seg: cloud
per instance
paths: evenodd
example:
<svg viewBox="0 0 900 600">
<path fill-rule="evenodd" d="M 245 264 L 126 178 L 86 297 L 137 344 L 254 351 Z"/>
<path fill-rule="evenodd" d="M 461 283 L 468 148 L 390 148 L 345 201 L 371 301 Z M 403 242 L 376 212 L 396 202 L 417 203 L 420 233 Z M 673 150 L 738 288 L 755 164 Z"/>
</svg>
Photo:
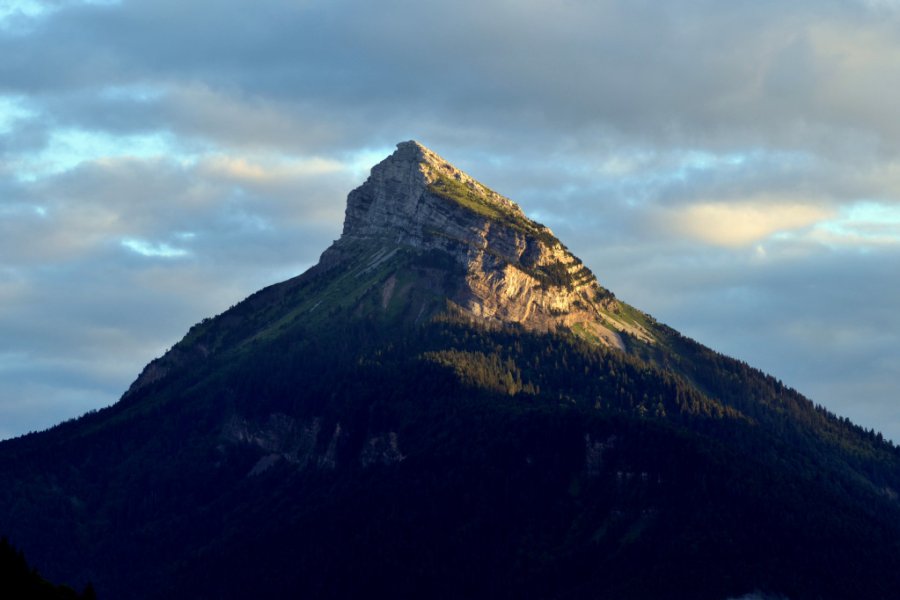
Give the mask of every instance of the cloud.
<svg viewBox="0 0 900 600">
<path fill-rule="evenodd" d="M 207 0 L 176 8 L 169 2 L 131 2 L 112 7 L 83 5 L 65 9 L 25 40 L 33 60 L 7 65 L 6 85 L 45 101 L 54 94 L 90 96 L 91 90 L 156 88 L 159 98 L 108 97 L 93 106 L 82 97 L 77 117 L 121 127 L 121 116 L 194 135 L 220 135 L 237 144 L 280 140 L 280 144 L 346 145 L 385 126 L 397 128 L 402 121 L 394 107 L 402 103 L 404 122 L 454 140 L 492 123 L 577 135 L 628 135 L 654 143 L 679 142 L 689 133 L 700 145 L 818 142 L 839 132 L 883 138 L 891 129 L 891 101 L 882 94 L 852 94 L 860 77 L 867 81 L 893 67 L 890 30 L 850 7 L 828 13 L 800 4 L 774 10 L 770 2 L 738 7 L 705 2 L 679 3 L 664 8 L 646 3 L 566 3 L 549 10 L 543 3 L 463 2 L 444 7 L 399 1 L 377 6 L 348 2 L 272 3 L 252 14 Z M 845 67 L 834 66 L 840 43 L 877 60 L 861 71 L 848 57 Z M 412 43 L 407 35 L 422 23 L 431 23 L 427 43 Z M 75 46 L 81 59 L 76 70 L 66 58 Z M 67 39 L 66 50 L 49 41 Z M 67 114 L 58 101 L 54 114 Z"/>
<path fill-rule="evenodd" d="M 701 202 L 683 207 L 666 215 L 661 227 L 671 227 L 675 232 L 706 243 L 729 247 L 745 246 L 767 238 L 776 233 L 800 230 L 822 221 L 831 215 L 831 211 L 812 203 L 803 203 L 766 198 L 724 203 Z"/>
<path fill-rule="evenodd" d="M 843 244 L 866 249 L 876 246 L 900 244 L 900 206 L 870 201 L 864 201 L 841 208 L 840 214 L 816 227 L 810 236 L 829 245 Z"/>
<path fill-rule="evenodd" d="M 188 251 L 182 248 L 173 247 L 164 242 L 152 242 L 145 240 L 130 238 L 125 238 L 121 240 L 122 246 L 140 255 L 148 257 L 179 258 L 187 255 Z"/>
</svg>

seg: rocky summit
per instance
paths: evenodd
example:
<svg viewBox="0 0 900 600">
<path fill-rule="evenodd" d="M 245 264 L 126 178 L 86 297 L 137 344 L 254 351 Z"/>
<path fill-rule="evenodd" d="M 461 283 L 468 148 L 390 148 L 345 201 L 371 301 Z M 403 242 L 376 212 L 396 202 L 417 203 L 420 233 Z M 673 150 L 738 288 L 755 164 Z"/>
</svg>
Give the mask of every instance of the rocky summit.
<svg viewBox="0 0 900 600">
<path fill-rule="evenodd" d="M 51 429 L 0 443 L 0 532 L 49 580 L 114 599 L 347 598 L 691 600 L 767 597 L 795 600 L 896 599 L 900 583 L 900 450 L 880 435 L 840 418 L 764 373 L 703 346 L 614 297 L 548 228 L 527 218 L 521 209 L 416 142 L 403 142 L 348 196 L 343 233 L 309 271 L 260 291 L 196 325 L 164 355 L 148 364 L 118 403 Z M 0 597 L 16 597 L 0 576 Z"/>
<path fill-rule="evenodd" d="M 405 249 L 421 253 L 437 252 L 452 258 L 460 270 L 460 277 L 441 290 L 455 308 L 477 320 L 517 323 L 531 330 L 548 331 L 563 328 L 608 346 L 624 348 L 620 332 L 626 332 L 652 342 L 652 335 L 644 328 L 621 317 L 621 306 L 612 293 L 600 286 L 592 272 L 557 239 L 549 228 L 528 218 L 516 203 L 488 188 L 419 143 L 412 141 L 399 143 L 395 152 L 373 168 L 367 181 L 349 194 L 342 236 L 322 256 L 321 265 L 325 270 L 362 258 L 372 270 Z M 384 281 L 383 296 L 386 302 L 397 292 L 397 278 Z"/>
</svg>

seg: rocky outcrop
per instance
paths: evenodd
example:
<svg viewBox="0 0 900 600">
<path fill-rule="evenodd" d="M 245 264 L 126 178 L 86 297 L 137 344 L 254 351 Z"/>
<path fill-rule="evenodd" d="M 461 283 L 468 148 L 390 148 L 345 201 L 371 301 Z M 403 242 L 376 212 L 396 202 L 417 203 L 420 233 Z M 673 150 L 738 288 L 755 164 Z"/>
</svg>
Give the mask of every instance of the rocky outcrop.
<svg viewBox="0 0 900 600">
<path fill-rule="evenodd" d="M 363 467 L 380 464 L 385 466 L 400 462 L 407 458 L 399 451 L 398 437 L 396 432 L 388 432 L 387 434 L 375 435 L 369 436 L 366 441 L 360 454 L 360 462 Z"/>
<path fill-rule="evenodd" d="M 248 475 L 257 475 L 267 470 L 282 460 L 302 468 L 321 463 L 326 456 L 315 453 L 322 421 L 317 417 L 307 422 L 300 422 L 285 414 L 276 413 L 270 415 L 265 423 L 252 422 L 233 416 L 223 427 L 222 436 L 224 441 L 254 446 L 264 452 Z"/>
<path fill-rule="evenodd" d="M 333 471 L 338 465 L 338 447 L 346 438 L 340 423 L 336 423 L 325 448 L 321 448 L 322 419 L 318 417 L 301 421 L 283 413 L 273 413 L 264 421 L 252 421 L 233 415 L 222 427 L 221 440 L 226 443 L 255 448 L 260 454 L 258 459 L 247 475 L 252 477 L 264 473 L 283 460 L 299 470 L 309 467 Z M 365 441 L 358 450 L 358 461 L 364 467 L 379 465 L 385 466 L 401 462 L 406 458 L 400 451 L 397 432 L 391 431 L 384 433 L 367 435 Z"/>
<path fill-rule="evenodd" d="M 357 259 L 361 252 L 373 257 L 387 256 L 401 248 L 422 252 L 438 251 L 451 257 L 464 273 L 445 295 L 463 313 L 477 320 L 518 323 L 533 330 L 547 331 L 563 327 L 601 344 L 624 348 L 620 332 L 630 327 L 630 333 L 651 340 L 647 332 L 614 318 L 619 305 L 612 294 L 600 286 L 591 272 L 560 243 L 549 228 L 528 219 L 517 204 L 484 186 L 421 144 L 410 141 L 399 144 L 395 152 L 374 167 L 366 183 L 349 193 L 342 235 L 322 256 L 319 268 L 327 270 Z M 393 284 L 389 284 L 384 297 L 393 292 Z"/>
</svg>

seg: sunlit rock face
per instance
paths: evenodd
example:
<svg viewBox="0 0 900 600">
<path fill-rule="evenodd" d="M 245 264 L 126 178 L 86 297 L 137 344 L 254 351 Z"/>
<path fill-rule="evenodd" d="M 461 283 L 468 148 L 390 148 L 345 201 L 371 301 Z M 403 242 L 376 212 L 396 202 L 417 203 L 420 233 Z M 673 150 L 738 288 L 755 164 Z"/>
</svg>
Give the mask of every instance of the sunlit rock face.
<svg viewBox="0 0 900 600">
<path fill-rule="evenodd" d="M 592 273 L 562 245 L 549 228 L 530 220 L 514 202 L 494 192 L 419 143 L 410 141 L 399 144 L 396 151 L 376 166 L 365 183 L 349 193 L 342 236 L 323 255 L 319 266 L 326 270 L 359 259 L 361 253 L 369 256 L 371 265 L 387 259 L 399 249 L 432 252 L 451 257 L 462 274 L 443 292 L 462 313 L 479 320 L 518 323 L 530 329 L 545 331 L 563 327 L 601 344 L 622 348 L 621 331 L 652 341 L 648 332 L 617 317 L 620 306 L 612 294 L 600 286 Z"/>
</svg>

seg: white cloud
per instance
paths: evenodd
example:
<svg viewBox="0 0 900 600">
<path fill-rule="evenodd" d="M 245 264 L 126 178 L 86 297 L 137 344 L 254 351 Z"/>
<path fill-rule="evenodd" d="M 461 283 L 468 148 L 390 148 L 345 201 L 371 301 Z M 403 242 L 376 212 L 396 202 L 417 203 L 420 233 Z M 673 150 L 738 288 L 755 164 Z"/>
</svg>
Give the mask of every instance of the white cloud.
<svg viewBox="0 0 900 600">
<path fill-rule="evenodd" d="M 38 0 L 5 0 L 0 6 L 0 26 L 4 26 L 8 27 L 14 25 L 17 20 L 33 18 L 46 14 L 49 8 L 50 3 L 42 2 Z"/>
<path fill-rule="evenodd" d="M 214 155 L 200 160 L 200 169 L 209 173 L 237 181 L 241 181 L 257 184 L 274 183 L 295 180 L 299 178 L 336 173 L 347 169 L 347 165 L 335 160 L 316 157 L 310 158 L 295 158 L 280 156 L 266 156 L 259 159 L 220 155 Z"/>
<path fill-rule="evenodd" d="M 750 245 L 779 232 L 787 232 L 803 229 L 822 221 L 831 215 L 832 211 L 814 203 L 805 203 L 790 199 L 756 198 L 757 199 L 726 202 L 698 202 L 665 212 L 660 221 L 660 227 L 669 228 L 677 233 L 705 243 L 728 247 L 736 247 Z"/>
<path fill-rule="evenodd" d="M 34 116 L 33 112 L 27 108 L 27 104 L 25 99 L 21 97 L 9 96 L 0 96 L 0 133 L 9 133 L 18 121 Z"/>
<path fill-rule="evenodd" d="M 39 152 L 27 155 L 18 161 L 16 175 L 20 181 L 33 182 L 57 174 L 66 172 L 88 162 L 120 161 L 131 158 L 156 158 L 165 157 L 169 159 L 179 158 L 187 162 L 191 157 L 180 152 L 173 141 L 165 133 L 158 133 L 138 135 L 114 136 L 104 132 L 89 131 L 80 129 L 58 129 L 51 133 L 44 148 Z"/>
<path fill-rule="evenodd" d="M 900 11 L 900 0 L 861 0 L 864 5 L 877 11 Z"/>
<path fill-rule="evenodd" d="M 122 246 L 138 254 L 146 257 L 175 258 L 183 257 L 189 254 L 188 250 L 171 246 L 164 242 L 152 242 L 144 240 L 132 238 L 125 238 L 121 240 Z"/>
<path fill-rule="evenodd" d="M 854 246 L 863 249 L 881 245 L 900 245 L 900 205 L 866 201 L 843 207 L 838 215 L 817 225 L 809 236 L 824 243 L 835 245 Z"/>
</svg>

